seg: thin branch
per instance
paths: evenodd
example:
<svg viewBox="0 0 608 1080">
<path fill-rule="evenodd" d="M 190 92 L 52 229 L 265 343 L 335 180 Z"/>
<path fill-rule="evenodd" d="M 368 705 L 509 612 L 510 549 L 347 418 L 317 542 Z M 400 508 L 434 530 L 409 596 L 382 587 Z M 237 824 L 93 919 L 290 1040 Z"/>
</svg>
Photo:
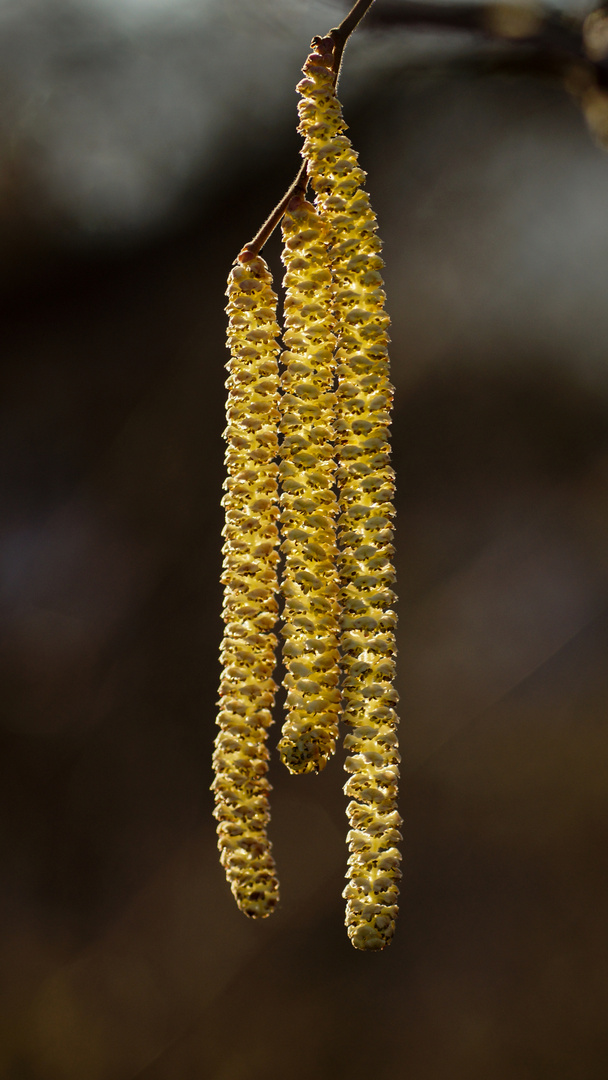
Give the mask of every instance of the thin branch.
<svg viewBox="0 0 608 1080">
<path fill-rule="evenodd" d="M 342 60 L 343 53 L 347 40 L 356 28 L 373 3 L 373 0 L 358 0 L 351 10 L 337 27 L 332 29 L 328 36 L 332 38 L 334 43 L 334 52 L 333 65 L 337 83 Z"/>
<path fill-rule="evenodd" d="M 272 234 L 284 215 L 289 203 L 294 195 L 298 193 L 305 194 L 308 182 L 307 173 L 307 163 L 303 162 L 296 177 L 283 197 L 274 209 L 251 241 L 245 245 L 238 257 L 239 261 L 244 262 L 248 261 L 259 253 Z"/>
</svg>

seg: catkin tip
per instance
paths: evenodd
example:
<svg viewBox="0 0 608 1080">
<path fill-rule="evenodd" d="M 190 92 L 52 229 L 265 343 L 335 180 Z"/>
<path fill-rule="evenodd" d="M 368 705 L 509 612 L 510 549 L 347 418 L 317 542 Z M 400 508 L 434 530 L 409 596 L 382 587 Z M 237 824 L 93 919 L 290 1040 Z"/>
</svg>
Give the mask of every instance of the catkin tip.
<svg viewBox="0 0 608 1080">
<path fill-rule="evenodd" d="M 246 916 L 253 919 L 261 919 L 269 917 L 275 909 L 279 901 L 279 890 L 276 880 L 269 879 L 268 881 L 262 882 L 254 879 L 239 889 L 235 896 L 238 908 Z"/>
<path fill-rule="evenodd" d="M 373 927 L 366 925 L 359 925 L 354 927 L 349 927 L 347 932 L 350 940 L 353 947 L 361 951 L 382 951 L 391 943 L 394 930 L 389 936 L 378 931 Z"/>
<path fill-rule="evenodd" d="M 317 733 L 309 736 L 305 734 L 280 740 L 278 747 L 282 762 L 292 774 L 320 773 L 324 769 L 335 750 L 335 739 L 322 739 Z"/>
</svg>

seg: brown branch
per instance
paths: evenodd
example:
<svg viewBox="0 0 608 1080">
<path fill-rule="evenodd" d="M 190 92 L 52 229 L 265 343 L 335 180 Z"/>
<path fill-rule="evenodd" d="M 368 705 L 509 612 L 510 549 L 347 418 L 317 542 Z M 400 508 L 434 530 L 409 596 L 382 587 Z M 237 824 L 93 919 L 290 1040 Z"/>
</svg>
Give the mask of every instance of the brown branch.
<svg viewBox="0 0 608 1080">
<path fill-rule="evenodd" d="M 334 52 L 333 65 L 337 83 L 342 60 L 343 53 L 347 40 L 356 28 L 373 3 L 373 0 L 358 0 L 351 10 L 338 26 L 330 31 L 329 36 L 334 40 Z"/>
<path fill-rule="evenodd" d="M 299 192 L 305 195 L 308 184 L 306 161 L 303 163 L 295 179 L 285 194 L 250 242 L 245 245 L 238 257 L 239 261 L 244 262 L 248 261 L 260 252 L 280 222 L 292 197 Z M 337 27 L 332 29 L 324 40 L 315 36 L 312 43 L 314 47 L 322 41 L 332 40 L 333 48 L 332 65 L 336 83 L 346 42 L 375 0 L 356 0 L 354 6 Z"/>
<path fill-rule="evenodd" d="M 244 246 L 238 257 L 239 261 L 246 262 L 258 254 L 270 237 L 284 215 L 288 205 L 293 196 L 299 192 L 305 195 L 308 183 L 307 174 L 307 163 L 303 162 L 296 177 L 285 194 L 258 231 L 252 240 Z"/>
</svg>

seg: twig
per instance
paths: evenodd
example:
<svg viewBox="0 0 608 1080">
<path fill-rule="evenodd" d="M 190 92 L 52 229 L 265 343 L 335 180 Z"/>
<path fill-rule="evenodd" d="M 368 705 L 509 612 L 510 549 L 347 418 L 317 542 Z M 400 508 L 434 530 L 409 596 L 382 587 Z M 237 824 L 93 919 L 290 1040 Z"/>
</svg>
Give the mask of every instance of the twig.
<svg viewBox="0 0 608 1080">
<path fill-rule="evenodd" d="M 303 162 L 296 177 L 283 197 L 274 209 L 251 241 L 245 245 L 238 257 L 239 261 L 246 262 L 258 254 L 266 243 L 281 220 L 293 196 L 299 192 L 305 194 L 308 182 L 307 177 L 307 163 Z"/>
<path fill-rule="evenodd" d="M 344 48 L 348 39 L 371 6 L 374 0 L 358 0 L 352 9 L 337 27 L 331 30 L 328 36 L 332 38 L 334 43 L 334 52 L 333 65 L 337 84 Z"/>
</svg>

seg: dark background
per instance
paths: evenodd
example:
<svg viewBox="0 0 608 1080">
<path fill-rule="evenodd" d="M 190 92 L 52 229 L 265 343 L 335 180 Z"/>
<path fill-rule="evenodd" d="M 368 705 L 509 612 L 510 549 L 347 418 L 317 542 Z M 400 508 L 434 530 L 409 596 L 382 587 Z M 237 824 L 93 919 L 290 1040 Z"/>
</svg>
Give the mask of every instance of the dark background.
<svg viewBox="0 0 608 1080">
<path fill-rule="evenodd" d="M 478 43 L 399 32 L 359 32 L 346 57 L 342 95 L 384 237 L 396 396 L 394 457 L 398 477 L 399 671 L 403 756 L 404 878 L 398 935 L 385 954 L 356 954 L 342 926 L 346 823 L 340 759 L 318 777 L 288 777 L 274 753 L 272 836 L 282 884 L 282 906 L 270 920 L 254 925 L 237 912 L 217 860 L 209 783 L 218 676 L 225 279 L 236 252 L 255 231 L 297 170 L 294 85 L 312 33 L 329 30 L 346 6 L 284 2 L 64 3 L 0 5 L 0 209 L 2 470 L 0 664 L 1 699 L 0 1077 L 5 1080 L 263 1080 L 407 1076 L 413 1080 L 604 1080 L 608 1072 L 608 865 L 608 159 L 592 144 L 576 106 L 558 81 L 478 63 Z M 278 241 L 267 254 L 279 279 Z"/>
</svg>

